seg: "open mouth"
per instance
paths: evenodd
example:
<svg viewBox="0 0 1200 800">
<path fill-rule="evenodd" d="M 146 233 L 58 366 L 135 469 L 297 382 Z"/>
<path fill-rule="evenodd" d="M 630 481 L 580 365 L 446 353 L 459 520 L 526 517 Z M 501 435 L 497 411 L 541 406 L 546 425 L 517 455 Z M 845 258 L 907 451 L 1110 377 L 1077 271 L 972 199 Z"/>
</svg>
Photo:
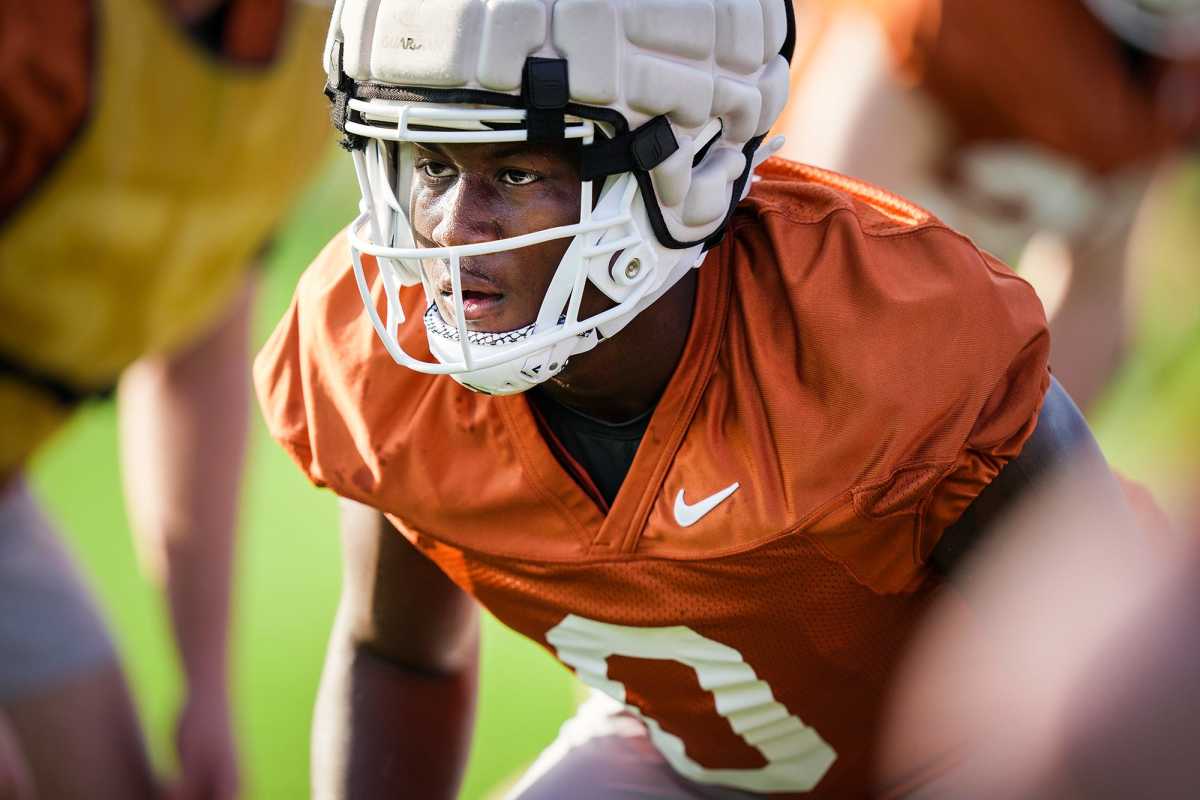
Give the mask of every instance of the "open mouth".
<svg viewBox="0 0 1200 800">
<path fill-rule="evenodd" d="M 505 294 L 494 278 L 479 269 L 464 263 L 460 268 L 459 275 L 464 319 L 466 323 L 478 322 L 498 312 L 505 298 Z M 434 282 L 438 293 L 439 308 L 447 322 L 454 324 L 455 306 L 452 282 L 448 265 L 441 264 L 441 273 Z"/>
<path fill-rule="evenodd" d="M 462 305 L 465 322 L 475 322 L 497 312 L 504 299 L 504 293 L 484 291 L 474 289 L 470 290 L 464 288 L 462 292 Z M 455 310 L 453 291 L 448 287 L 439 287 L 441 309 L 448 320 L 453 318 Z"/>
<path fill-rule="evenodd" d="M 491 281 L 480 276 L 464 272 L 461 275 L 464 322 L 478 322 L 489 316 L 497 313 L 505 297 L 504 293 L 498 290 Z M 451 283 L 448 276 L 438 281 L 437 288 L 439 295 L 439 304 L 440 310 L 447 321 L 453 320 L 455 313 L 454 297 Z"/>
</svg>

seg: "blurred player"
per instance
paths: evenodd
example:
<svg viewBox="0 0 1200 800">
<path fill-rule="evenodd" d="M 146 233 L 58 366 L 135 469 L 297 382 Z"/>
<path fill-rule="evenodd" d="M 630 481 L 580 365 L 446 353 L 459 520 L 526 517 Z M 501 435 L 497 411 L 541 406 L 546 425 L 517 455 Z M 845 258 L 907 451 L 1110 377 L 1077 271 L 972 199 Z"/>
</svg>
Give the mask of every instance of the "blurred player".
<svg viewBox="0 0 1200 800">
<path fill-rule="evenodd" d="M 227 675 L 229 609 L 233 538 L 247 418 L 247 329 L 253 280 L 249 270 L 325 146 L 327 124 L 314 52 L 324 37 L 329 9 L 275 0 L 2 0 L 0 7 L 0 390 L 0 796 L 7 781 L 40 798 L 141 798 L 156 791 L 119 660 L 88 593 L 21 475 L 30 457 L 82 403 L 120 387 L 122 453 L 130 517 L 153 575 L 164 584 L 186 686 L 175 733 L 180 773 L 176 797 L 232 798 L 238 782 Z"/>
<path fill-rule="evenodd" d="M 914 624 L 981 531 L 1069 453 L 1082 455 L 1071 471 L 1099 489 L 1107 514 L 1126 514 L 1120 492 L 1073 403 L 1047 372 L 1048 337 L 1040 304 L 1027 283 L 911 202 L 836 174 L 768 157 L 780 144 L 763 140 L 787 98 L 788 62 L 799 33 L 787 0 L 718 3 L 614 0 L 492 3 L 346 2 L 338 8 L 326 57 L 333 105 L 364 192 L 361 214 L 303 275 L 291 308 L 256 361 L 256 383 L 270 430 L 311 479 L 344 497 L 345 585 L 318 701 L 312 777 L 316 797 L 454 797 L 471 731 L 478 635 L 475 600 L 556 656 L 596 692 L 512 793 L 521 799 L 855 797 L 910 788 L 871 771 L 885 688 Z"/>
<path fill-rule="evenodd" d="M 1200 625 L 1200 539 L 1163 538 L 1156 553 L 1135 546 L 1139 537 L 1098 508 L 1096 490 L 1068 473 L 1056 476 L 1054 492 L 1037 491 L 995 530 L 991 541 L 965 564 L 960 595 L 947 597 L 931 616 L 903 670 L 882 757 L 898 764 L 936 760 L 953 751 L 955 766 L 923 789 L 921 798 L 1089 798 L 1191 798 L 1200 795 L 1200 765 L 1194 756 L 1200 736 Z M 968 636 L 957 620 L 965 608 L 981 620 L 987 637 Z"/>
<path fill-rule="evenodd" d="M 795 68 L 792 97 L 777 130 L 788 135 L 787 156 L 850 174 L 907 194 L 1002 258 L 1016 264 L 1035 282 L 1050 312 L 1056 375 L 1085 409 L 1097 398 L 1119 361 L 1125 345 L 1127 266 L 1136 255 L 1137 212 L 1156 168 L 1193 146 L 1200 131 L 1200 1 L 1112 0 L 809 0 L 805 9 L 822 23 L 821 32 L 806 42 L 806 59 Z"/>
</svg>

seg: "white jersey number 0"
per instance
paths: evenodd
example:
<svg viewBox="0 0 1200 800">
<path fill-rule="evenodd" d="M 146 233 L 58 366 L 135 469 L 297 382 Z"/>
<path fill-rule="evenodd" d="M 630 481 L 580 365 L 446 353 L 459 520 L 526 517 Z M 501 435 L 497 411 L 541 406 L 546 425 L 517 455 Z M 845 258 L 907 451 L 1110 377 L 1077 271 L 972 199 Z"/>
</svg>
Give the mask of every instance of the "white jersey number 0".
<svg viewBox="0 0 1200 800">
<path fill-rule="evenodd" d="M 809 791 L 815 787 L 836 759 L 836 753 L 820 735 L 775 699 L 770 686 L 756 675 L 737 650 L 708 638 L 684 626 L 644 628 L 607 624 L 570 614 L 545 637 L 562 662 L 574 668 L 583 682 L 615 699 L 644 721 L 653 743 L 676 771 L 694 781 L 756 792 Z M 724 769 L 703 767 L 688 756 L 682 739 L 668 732 L 638 708 L 626 702 L 626 686 L 607 677 L 607 658 L 616 655 L 641 659 L 677 661 L 695 670 L 700 686 L 713 695 L 717 712 L 729 722 L 733 730 L 765 757 L 767 765 L 756 769 Z"/>
</svg>

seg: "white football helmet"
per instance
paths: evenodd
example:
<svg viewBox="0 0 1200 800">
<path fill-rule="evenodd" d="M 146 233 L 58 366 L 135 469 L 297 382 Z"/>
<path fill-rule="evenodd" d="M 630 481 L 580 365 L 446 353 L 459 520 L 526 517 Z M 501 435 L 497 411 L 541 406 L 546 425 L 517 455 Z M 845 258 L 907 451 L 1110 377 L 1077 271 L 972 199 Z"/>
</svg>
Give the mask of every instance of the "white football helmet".
<svg viewBox="0 0 1200 800">
<path fill-rule="evenodd" d="M 1093 13 L 1108 25 L 1112 30 L 1131 44 L 1148 52 L 1169 59 L 1181 59 L 1200 56 L 1200 0 L 1085 0 Z"/>
<path fill-rule="evenodd" d="M 363 197 L 359 216 L 348 229 L 355 273 L 369 317 L 393 359 L 421 373 L 449 374 L 467 387 L 494 395 L 522 392 L 561 371 L 569 358 L 612 336 L 703 260 L 703 252 L 718 241 L 737 202 L 746 195 L 753 169 L 783 142 L 761 143 L 787 100 L 789 61 L 795 38 L 792 0 L 337 0 L 324 56 L 335 120 L 352 154 Z M 581 144 L 580 218 L 577 223 L 505 239 L 447 247 L 417 248 L 408 215 L 415 143 L 544 142 L 576 138 Z M 465 323 L 459 265 L 462 258 L 514 250 L 561 238 L 570 240 L 535 319 L 524 328 L 500 333 L 472 332 Z M 456 320 L 443 320 L 421 262 L 438 258 L 449 267 Z M 423 318 L 433 362 L 414 357 L 400 344 L 399 325 L 414 312 Z M 607 311 L 580 319 L 580 303 L 589 282 L 614 303 Z M 386 300 L 382 315 L 373 297 L 363 254 L 375 257 Z M 424 284 L 424 306 L 402 309 L 400 287 Z M 592 181 L 603 182 L 595 203 Z"/>
</svg>

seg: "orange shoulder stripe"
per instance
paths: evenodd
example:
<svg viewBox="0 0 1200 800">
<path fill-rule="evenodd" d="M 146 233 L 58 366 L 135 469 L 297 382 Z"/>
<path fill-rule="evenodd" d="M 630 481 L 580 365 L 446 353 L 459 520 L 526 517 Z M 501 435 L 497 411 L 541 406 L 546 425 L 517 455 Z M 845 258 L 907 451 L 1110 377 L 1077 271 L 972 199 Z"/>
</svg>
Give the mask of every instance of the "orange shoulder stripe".
<svg viewBox="0 0 1200 800">
<path fill-rule="evenodd" d="M 814 166 L 790 161 L 782 158 L 775 157 L 769 159 L 760 166 L 757 172 L 764 178 L 800 180 L 824 186 L 848 194 L 878 211 L 890 219 L 908 226 L 920 225 L 933 219 L 933 215 L 913 203 L 870 183 Z"/>
</svg>

